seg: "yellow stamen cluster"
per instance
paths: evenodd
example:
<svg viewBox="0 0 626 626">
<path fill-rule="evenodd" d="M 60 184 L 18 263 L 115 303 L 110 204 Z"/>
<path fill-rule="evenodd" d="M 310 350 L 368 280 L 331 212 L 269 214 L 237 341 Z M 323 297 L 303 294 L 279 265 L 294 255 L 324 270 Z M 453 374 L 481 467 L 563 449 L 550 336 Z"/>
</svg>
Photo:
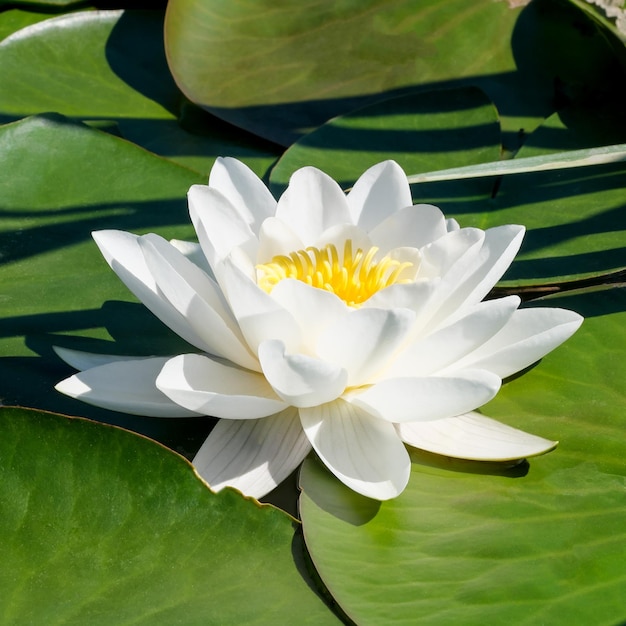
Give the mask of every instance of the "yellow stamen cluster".
<svg viewBox="0 0 626 626">
<path fill-rule="evenodd" d="M 335 245 L 330 244 L 321 249 L 310 247 L 283 255 L 275 256 L 269 263 L 256 265 L 258 286 L 268 293 L 282 280 L 286 278 L 296 279 L 314 287 L 334 293 L 352 307 L 357 307 L 378 291 L 393 284 L 409 282 L 399 278 L 402 272 L 413 265 L 409 262 L 401 262 L 386 256 L 377 261 L 373 260 L 379 248 L 373 247 L 366 252 L 359 248 L 355 251 L 352 250 L 352 241 L 346 240 L 341 258 Z"/>
</svg>

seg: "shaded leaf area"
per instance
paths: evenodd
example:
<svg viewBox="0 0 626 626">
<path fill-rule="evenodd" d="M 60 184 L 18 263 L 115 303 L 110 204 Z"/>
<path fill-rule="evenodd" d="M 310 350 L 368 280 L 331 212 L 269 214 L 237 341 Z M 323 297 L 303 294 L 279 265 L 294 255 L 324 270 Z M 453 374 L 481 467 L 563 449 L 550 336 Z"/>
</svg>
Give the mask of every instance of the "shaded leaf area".
<svg viewBox="0 0 626 626">
<path fill-rule="evenodd" d="M 118 138 L 56 116 L 35 117 L 0 128 L 0 169 L 11 174 L 0 181 L 0 214 L 2 218 L 0 236 L 0 290 L 4 312 L 0 321 L 0 370 L 2 402 L 94 417 L 124 426 L 155 437 L 174 448 L 195 452 L 207 433 L 210 420 L 153 420 L 105 411 L 65 398 L 53 389 L 55 383 L 73 372 L 52 353 L 53 344 L 96 352 L 146 355 L 174 353 L 191 349 L 150 314 L 142 305 L 126 301 L 134 298 L 106 264 L 91 237 L 92 230 L 112 228 L 136 232 L 159 232 L 168 237 L 189 238 L 194 234 L 188 216 L 185 195 L 190 185 L 205 181 L 197 173 L 153 155 Z"/>
<path fill-rule="evenodd" d="M 207 175 L 216 156 L 227 154 L 244 160 L 260 174 L 264 174 L 276 155 L 275 145 L 252 136 L 212 116 L 191 104 L 183 97 L 170 76 L 163 48 L 163 13 L 156 11 L 87 11 L 56 17 L 18 31 L 0 43 L 0 121 L 8 122 L 28 115 L 54 111 L 77 120 L 88 121 L 143 147 Z"/>
<path fill-rule="evenodd" d="M 482 228 L 508 223 L 520 223 L 526 225 L 527 233 L 520 254 L 505 277 L 507 282 L 512 285 L 562 283 L 596 277 L 600 283 L 605 275 L 626 268 L 626 195 L 623 190 L 626 177 L 626 164 L 622 162 L 608 165 L 504 176 L 496 194 L 484 212 L 476 212 L 470 207 L 465 207 L 457 214 L 459 221 Z M 553 136 L 558 135 L 570 150 L 592 146 L 594 138 L 599 144 L 606 128 L 606 119 L 597 121 L 595 134 L 592 123 L 581 126 L 574 123 L 568 128 L 564 122 L 566 115 L 550 117 L 529 139 L 518 155 L 521 157 L 547 153 L 545 147 Z M 625 137 L 616 126 L 614 139 L 621 142 Z"/>
<path fill-rule="evenodd" d="M 272 507 L 259 505 L 229 489 L 216 495 L 210 492 L 181 457 L 150 441 L 116 428 L 42 412 L 5 408 L 0 411 L 0 548 L 8 567 L 0 568 L 0 621 L 4 624 L 124 625 L 129 624 L 251 624 L 288 623 L 297 615 L 298 623 L 317 624 L 341 623 L 319 599 L 306 573 L 301 543 L 291 517 Z"/>
<path fill-rule="evenodd" d="M 446 0 L 428 0 L 417 5 L 409 0 L 376 0 L 344 2 L 340 4 L 312 3 L 278 7 L 268 0 L 231 3 L 201 0 L 170 0 L 166 16 L 166 47 L 172 73 L 184 93 L 193 101 L 233 123 L 286 145 L 329 119 L 386 97 L 400 96 L 419 88 L 451 87 L 470 84 L 479 86 L 493 99 L 502 115 L 509 149 L 517 148 L 519 129 L 532 130 L 543 116 L 553 111 L 559 97 L 582 99 L 581 86 L 597 93 L 606 90 L 606 79 L 619 65 L 600 27 L 571 5 L 553 0 L 540 0 L 523 9 L 512 10 L 505 2 Z"/>
<path fill-rule="evenodd" d="M 448 215 L 456 217 L 461 225 L 484 228 L 513 223 L 524 224 L 528 230 L 522 250 L 505 277 L 506 286 L 553 285 L 586 279 L 605 280 L 605 275 L 621 270 L 626 266 L 625 230 L 626 220 L 624 185 L 626 164 L 617 163 L 602 166 L 474 179 L 416 184 L 412 188 L 414 202 L 436 204 Z M 421 93 L 387 100 L 334 119 L 302 138 L 286 151 L 272 171 L 270 180 L 276 193 L 283 191 L 292 172 L 307 164 L 317 166 L 338 180 L 347 189 L 366 168 L 385 158 L 394 159 L 411 175 L 500 159 L 500 138 L 497 114 L 485 95 L 473 87 Z M 601 117 L 596 121 L 583 122 L 579 111 L 570 108 L 548 118 L 527 140 L 517 156 L 522 157 L 600 145 L 612 135 L 613 141 L 626 141 L 626 126 L 618 123 L 615 115 Z"/>
<path fill-rule="evenodd" d="M 440 458 L 413 449 L 412 474 L 407 490 L 397 499 L 380 504 L 349 491 L 314 460 L 307 460 L 301 473 L 301 514 L 307 547 L 324 582 L 347 614 L 359 624 L 547 624 L 614 625 L 626 619 L 625 577 L 626 513 L 624 506 L 626 444 L 623 435 L 626 411 L 624 351 L 626 347 L 626 286 L 552 297 L 536 304 L 568 307 L 588 316 L 578 333 L 527 373 L 507 383 L 495 399 L 484 408 L 484 413 L 518 428 L 561 441 L 556 451 L 515 468 Z"/>
</svg>

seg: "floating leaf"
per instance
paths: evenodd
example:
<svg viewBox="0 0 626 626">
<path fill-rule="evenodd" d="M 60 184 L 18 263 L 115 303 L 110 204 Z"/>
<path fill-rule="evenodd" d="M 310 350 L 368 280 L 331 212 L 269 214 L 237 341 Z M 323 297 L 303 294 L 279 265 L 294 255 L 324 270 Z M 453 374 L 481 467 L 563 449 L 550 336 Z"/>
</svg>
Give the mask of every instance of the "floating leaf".
<svg viewBox="0 0 626 626">
<path fill-rule="evenodd" d="M 366 105 L 384 97 L 399 96 L 420 88 L 451 87 L 463 84 L 477 84 L 492 97 L 507 120 L 506 128 L 515 132 L 521 127 L 532 128 L 543 114 L 551 110 L 552 77 L 538 77 L 534 71 L 517 73 L 514 55 L 523 59 L 533 54 L 524 41 L 536 18 L 534 10 L 526 11 L 532 24 L 522 23 L 512 54 L 511 41 L 521 11 L 510 9 L 505 2 L 449 0 L 430 0 L 417 3 L 407 0 L 353 0 L 336 4 L 308 2 L 278 7 L 270 0 L 229 3 L 204 0 L 170 0 L 166 16 L 166 47 L 172 72 L 180 88 L 188 97 L 224 119 L 284 144 L 335 116 Z"/>
<path fill-rule="evenodd" d="M 291 517 L 270 506 L 261 506 L 228 489 L 217 496 L 208 490 L 185 460 L 157 444 L 117 428 L 41 412 L 5 408 L 0 411 L 0 547 L 7 566 L 0 569 L 0 621 L 4 624 L 128 625 L 133 624 L 287 624 L 297 617 L 298 623 L 331 624 L 339 622 L 302 577 L 303 556 Z"/>
<path fill-rule="evenodd" d="M 2 315 L 0 322 L 0 374 L 3 402 L 84 415 L 114 422 L 159 438 L 178 437 L 175 448 L 191 426 L 206 433 L 208 420 L 192 421 L 151 420 L 107 412 L 68 400 L 52 388 L 72 371 L 52 353 L 53 344 L 91 351 L 143 354 L 169 354 L 180 349 L 180 340 L 139 304 L 130 303 L 132 296 L 106 264 L 91 237 L 91 230 L 114 228 L 137 232 L 162 232 L 166 237 L 189 238 L 194 234 L 188 218 L 185 195 L 190 185 L 205 181 L 197 173 L 149 153 L 125 141 L 56 116 L 33 118 L 0 127 L 0 169 L 8 174 L 0 179 L 0 244 Z M 113 337 L 121 341 L 119 346 L 109 340 Z"/>
<path fill-rule="evenodd" d="M 588 316 L 578 333 L 533 369 L 505 385 L 496 398 L 484 408 L 484 413 L 518 428 L 561 441 L 558 450 L 516 468 L 450 460 L 414 451 L 410 484 L 399 498 L 381 504 L 354 494 L 333 478 L 317 461 L 307 460 L 301 474 L 301 513 L 306 544 L 323 581 L 347 614 L 359 624 L 437 624 L 573 624 L 620 624 L 626 616 L 626 598 L 623 593 L 626 534 L 626 511 L 624 504 L 626 446 L 623 435 L 626 411 L 624 351 L 626 347 L 626 289 L 622 287 L 569 295 L 546 300 L 545 305 L 570 307 Z"/>
<path fill-rule="evenodd" d="M 163 14 L 155 11 L 87 11 L 56 17 L 18 31 L 0 43 L 0 121 L 10 121 L 32 114 L 54 111 L 75 119 L 104 124 L 112 131 L 150 150 L 207 174 L 216 156 L 226 154 L 247 160 L 260 174 L 264 174 L 274 158 L 274 147 L 222 122 L 187 103 L 171 78 L 163 49 Z"/>
</svg>

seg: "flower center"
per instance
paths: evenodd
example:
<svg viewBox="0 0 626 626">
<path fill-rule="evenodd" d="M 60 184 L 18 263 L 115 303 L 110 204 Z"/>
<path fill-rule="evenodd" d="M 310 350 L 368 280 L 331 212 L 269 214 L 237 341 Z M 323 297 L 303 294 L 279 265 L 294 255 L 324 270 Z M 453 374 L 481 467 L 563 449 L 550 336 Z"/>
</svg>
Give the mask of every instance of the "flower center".
<svg viewBox="0 0 626 626">
<path fill-rule="evenodd" d="M 366 252 L 359 248 L 353 252 L 351 240 L 346 240 L 341 257 L 335 245 L 329 244 L 321 249 L 311 247 L 293 252 L 288 255 L 280 255 L 273 257 L 269 263 L 257 265 L 257 284 L 268 293 L 284 278 L 293 278 L 319 289 L 323 289 L 335 294 L 352 307 L 358 307 L 365 301 L 378 291 L 393 284 L 410 282 L 400 278 L 402 271 L 414 265 L 409 262 L 402 262 L 387 256 L 379 260 L 373 260 L 379 248 L 373 246 Z"/>
</svg>

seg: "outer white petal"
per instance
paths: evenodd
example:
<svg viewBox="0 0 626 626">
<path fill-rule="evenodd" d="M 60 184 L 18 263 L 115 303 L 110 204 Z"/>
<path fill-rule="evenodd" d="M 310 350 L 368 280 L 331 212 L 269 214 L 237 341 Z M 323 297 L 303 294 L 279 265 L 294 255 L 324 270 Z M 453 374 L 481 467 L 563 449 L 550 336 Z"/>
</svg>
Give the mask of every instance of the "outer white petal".
<svg viewBox="0 0 626 626">
<path fill-rule="evenodd" d="M 259 347 L 259 357 L 264 375 L 274 390 L 286 403 L 298 407 L 308 407 L 332 401 L 339 397 L 344 390 L 348 379 L 347 372 L 340 367 L 316 358 L 301 354 L 286 355 L 283 342 L 275 340 L 269 340 L 262 343 Z"/>
<path fill-rule="evenodd" d="M 227 259 L 222 265 L 220 271 L 222 285 L 231 308 L 248 345 L 256 353 L 261 342 L 267 339 L 279 339 L 284 342 L 289 352 L 297 352 L 301 342 L 301 334 L 299 325 L 290 312 L 259 287 L 234 264 L 231 259 Z"/>
<path fill-rule="evenodd" d="M 144 360 L 148 357 L 142 356 L 134 356 L 92 353 L 70 349 L 57 346 L 53 346 L 54 351 L 63 361 L 79 371 L 87 370 L 98 366 L 121 361 Z"/>
<path fill-rule="evenodd" d="M 296 408 L 291 407 L 281 412 L 259 420 L 220 420 L 210 434 L 194 458 L 193 463 L 200 476 L 216 491 L 229 487 L 237 489 L 245 495 L 259 498 L 267 494 L 286 478 L 301 462 L 312 448 L 302 428 Z"/>
<path fill-rule="evenodd" d="M 302 342 L 302 350 L 314 354 L 320 334 L 338 319 L 352 311 L 340 298 L 325 290 L 312 287 L 301 281 L 294 279 L 284 279 L 275 286 L 271 293 L 271 297 L 292 315 L 298 324 L 301 332 Z"/>
<path fill-rule="evenodd" d="M 397 211 L 375 227 L 370 233 L 373 244 L 379 247 L 383 250 L 387 250 L 398 247 L 407 247 L 420 248 L 438 239 L 447 234 L 445 219 L 442 211 L 433 205 L 423 204 L 412 206 L 407 206 Z"/>
<path fill-rule="evenodd" d="M 410 473 L 410 460 L 407 452 L 392 424 L 377 419 L 355 406 L 340 400 L 331 403 L 306 409 L 300 409 L 300 415 L 303 427 L 316 452 L 325 464 L 342 482 L 355 491 L 371 498 L 385 500 L 396 497 L 405 489 Z"/>
<path fill-rule="evenodd" d="M 410 445 L 434 453 L 450 457 L 472 460 L 487 461 L 512 461 L 542 454 L 555 448 L 557 443 L 513 428 L 474 412 L 434 421 L 397 424 L 397 430 L 403 440 Z"/>
<path fill-rule="evenodd" d="M 397 378 L 384 380 L 362 391 L 346 394 L 345 399 L 368 412 L 384 420 L 397 423 L 439 419 L 462 414 L 481 406 L 493 398 L 501 386 L 500 377 L 483 370 L 467 370 L 450 377 Z"/>
<path fill-rule="evenodd" d="M 247 222 L 225 196 L 215 189 L 202 185 L 193 185 L 188 192 L 189 212 L 201 246 L 208 261 L 214 272 L 219 263 L 229 254 L 234 247 L 241 247 L 250 258 L 256 258 L 256 252 L 258 241 L 256 236 Z"/>
<path fill-rule="evenodd" d="M 352 222 L 369 231 L 387 217 L 402 208 L 412 204 L 412 197 L 406 175 L 402 169 L 396 162 L 389 160 L 373 165 L 361 175 L 348 195 L 347 199 L 352 217 Z"/>
<path fill-rule="evenodd" d="M 462 360 L 451 366 L 450 370 L 465 367 L 486 369 L 504 378 L 531 365 L 569 338 L 582 324 L 583 318 L 576 313 L 565 309 L 537 307 L 517 310 L 507 325 L 496 335 Z"/>
<path fill-rule="evenodd" d="M 184 316 L 196 334 L 202 338 L 205 348 L 209 353 L 226 358 L 241 366 L 258 370 L 258 363 L 247 347 L 237 324 L 216 283 L 201 270 L 161 237 L 152 234 L 140 237 L 139 241 L 147 264 L 162 294 L 180 314 Z"/>
<path fill-rule="evenodd" d="M 193 345 L 203 350 L 208 350 L 208 346 L 189 324 L 188 320 L 175 309 L 158 291 L 155 280 L 146 263 L 137 236 L 126 232 L 109 230 L 93 232 L 93 237 L 107 262 L 132 293 L 157 317 L 177 334 Z"/>
<path fill-rule="evenodd" d="M 276 201 L 266 186 L 247 165 L 233 158 L 228 157 L 224 158 L 218 156 L 211 170 L 209 178 L 209 186 L 215 188 L 225 196 L 249 225 L 254 232 L 258 234 L 260 225 L 268 217 L 274 215 L 276 208 Z"/>
<path fill-rule="evenodd" d="M 452 295 L 446 303 L 445 308 L 446 314 L 452 311 L 459 311 L 480 301 L 489 293 L 511 264 L 521 245 L 525 231 L 524 226 L 514 225 L 507 225 L 488 229 L 485 233 L 485 239 L 479 256 L 471 270 L 457 286 Z"/>
<path fill-rule="evenodd" d="M 412 312 L 406 309 L 386 309 L 363 308 L 357 309 L 342 317 L 339 321 L 328 328 L 320 337 L 316 353 L 325 360 L 336 364 L 348 371 L 348 385 L 355 386 L 369 383 L 386 366 L 388 361 L 406 338 L 415 316 Z"/>
<path fill-rule="evenodd" d="M 198 243 L 181 240 L 173 239 L 169 241 L 169 243 L 191 261 L 196 265 L 210 277 L 214 280 L 215 277 L 201 247 Z"/>
<path fill-rule="evenodd" d="M 62 393 L 92 405 L 112 410 L 138 415 L 160 417 L 185 417 L 199 414 L 185 408 L 172 401 L 157 389 L 155 381 L 169 357 L 150 357 L 125 361 L 117 361 L 101 365 L 76 374 L 58 383 L 55 388 Z"/>
<path fill-rule="evenodd" d="M 156 387 L 174 402 L 198 413 L 229 419 L 254 419 L 268 416 L 286 408 L 286 404 L 278 398 L 262 375 L 222 364 L 202 355 L 186 354 L 172 358 L 165 364 L 156 380 Z"/>
<path fill-rule="evenodd" d="M 384 374 L 385 378 L 426 376 L 437 372 L 448 366 L 454 367 L 457 362 L 489 340 L 500 331 L 511 318 L 519 305 L 520 299 L 516 296 L 509 297 L 477 303 L 465 316 L 453 323 L 443 327 L 431 334 L 411 342 L 394 360 Z"/>
<path fill-rule="evenodd" d="M 287 189 L 279 200 L 276 215 L 294 231 L 306 246 L 312 245 L 326 229 L 335 224 L 351 222 L 345 195 L 337 183 L 331 178 L 316 168 L 310 167 L 305 167 L 296 171 L 292 176 Z"/>
</svg>

